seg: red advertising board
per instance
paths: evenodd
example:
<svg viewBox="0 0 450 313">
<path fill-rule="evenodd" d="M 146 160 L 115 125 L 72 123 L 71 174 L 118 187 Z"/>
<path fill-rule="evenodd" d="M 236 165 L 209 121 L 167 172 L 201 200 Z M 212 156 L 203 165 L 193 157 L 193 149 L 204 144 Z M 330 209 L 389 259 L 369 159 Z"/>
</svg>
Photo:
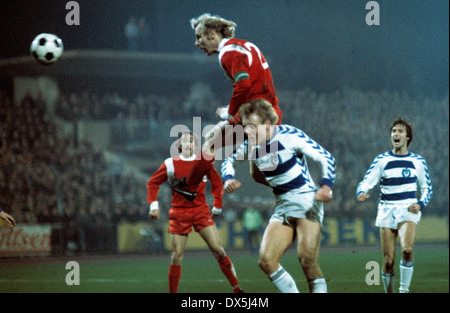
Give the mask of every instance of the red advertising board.
<svg viewBox="0 0 450 313">
<path fill-rule="evenodd" d="M 51 224 L 17 224 L 12 232 L 8 227 L 0 227 L 0 257 L 5 256 L 12 256 L 51 255 Z"/>
</svg>

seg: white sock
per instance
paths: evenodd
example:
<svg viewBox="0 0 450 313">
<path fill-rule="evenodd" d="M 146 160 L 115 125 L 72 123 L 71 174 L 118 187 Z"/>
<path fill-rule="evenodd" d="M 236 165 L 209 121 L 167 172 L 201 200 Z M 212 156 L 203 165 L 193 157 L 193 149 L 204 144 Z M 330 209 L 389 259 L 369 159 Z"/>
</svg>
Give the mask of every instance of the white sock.
<svg viewBox="0 0 450 313">
<path fill-rule="evenodd" d="M 308 281 L 309 286 L 311 294 L 312 293 L 327 293 L 327 286 L 325 278 L 321 277 L 323 278 L 316 278 Z"/>
<path fill-rule="evenodd" d="M 389 274 L 382 271 L 382 278 L 385 292 L 388 293 L 394 293 L 395 291 L 395 276 L 394 272 L 393 272 Z"/>
<path fill-rule="evenodd" d="M 295 283 L 295 282 L 290 274 L 280 265 L 278 269 L 268 277 L 281 293 L 299 293 L 299 292 Z"/>
<path fill-rule="evenodd" d="M 409 288 L 412 278 L 414 267 L 414 261 L 410 262 L 404 262 L 402 259 L 400 262 L 400 283 L 399 292 L 402 293 L 407 293 L 409 292 Z"/>
</svg>

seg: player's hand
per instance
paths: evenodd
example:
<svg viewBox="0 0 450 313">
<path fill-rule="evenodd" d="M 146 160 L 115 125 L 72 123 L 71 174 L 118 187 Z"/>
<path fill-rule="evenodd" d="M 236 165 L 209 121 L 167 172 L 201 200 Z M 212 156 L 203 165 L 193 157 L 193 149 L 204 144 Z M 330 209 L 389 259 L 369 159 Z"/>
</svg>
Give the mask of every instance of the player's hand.
<svg viewBox="0 0 450 313">
<path fill-rule="evenodd" d="M 228 112 L 228 106 L 224 107 L 218 107 L 215 114 L 217 118 L 223 121 L 230 119 L 231 117 Z"/>
<path fill-rule="evenodd" d="M 149 217 L 153 219 L 158 220 L 160 216 L 160 211 L 158 210 L 151 210 L 149 213 Z"/>
<path fill-rule="evenodd" d="M 213 207 L 211 211 L 212 215 L 213 219 L 214 218 L 222 214 L 222 209 L 220 208 Z"/>
<path fill-rule="evenodd" d="M 242 185 L 238 180 L 234 179 L 229 179 L 225 181 L 224 185 L 224 189 L 227 193 L 231 193 L 235 191 L 241 187 Z"/>
<path fill-rule="evenodd" d="M 365 193 L 362 193 L 357 196 L 357 200 L 360 202 L 364 202 L 366 200 L 370 197 L 370 195 Z"/>
<path fill-rule="evenodd" d="M 322 185 L 320 189 L 317 190 L 315 195 L 315 199 L 320 202 L 329 202 L 332 198 L 332 191 L 330 187 L 326 185 Z"/>
<path fill-rule="evenodd" d="M 155 201 L 150 204 L 149 215 L 150 218 L 158 220 L 160 216 L 159 203 L 156 201 Z"/>
<path fill-rule="evenodd" d="M 414 204 L 408 207 L 408 211 L 414 214 L 418 214 L 418 213 L 420 210 L 421 209 L 419 204 Z"/>
<path fill-rule="evenodd" d="M 10 215 L 3 211 L 1 211 L 0 214 L 0 218 L 4 220 L 9 228 L 12 230 L 15 227 L 16 223 L 14 218 Z"/>
</svg>

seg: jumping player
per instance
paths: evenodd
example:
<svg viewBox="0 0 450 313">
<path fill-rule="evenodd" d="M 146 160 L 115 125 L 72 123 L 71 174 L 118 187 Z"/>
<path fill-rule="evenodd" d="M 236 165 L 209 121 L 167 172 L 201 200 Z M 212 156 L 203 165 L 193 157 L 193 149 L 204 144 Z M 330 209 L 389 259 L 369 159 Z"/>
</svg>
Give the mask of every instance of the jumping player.
<svg viewBox="0 0 450 313">
<path fill-rule="evenodd" d="M 214 163 L 216 149 L 220 148 L 230 143 L 239 146 L 244 139 L 237 136 L 233 139 L 233 127 L 227 127 L 227 125 L 233 126 L 241 124 L 241 118 L 239 114 L 239 109 L 241 105 L 254 99 L 261 98 L 269 102 L 273 107 L 279 118 L 277 123 L 281 125 L 282 113 L 278 105 L 279 100 L 276 94 L 272 76 L 268 63 L 259 48 L 254 44 L 245 40 L 234 38 L 236 23 L 217 16 L 206 13 L 190 20 L 191 26 L 195 31 L 195 45 L 209 55 L 217 54 L 220 65 L 233 85 L 233 94 L 228 106 L 217 109 L 216 116 L 221 120 L 207 136 L 202 150 L 186 178 L 175 182 L 172 186 L 173 191 L 179 192 L 189 200 L 195 199 L 197 187 L 205 174 Z M 255 166 L 251 166 L 250 171 L 252 176 L 257 182 L 266 183 Z"/>
<path fill-rule="evenodd" d="M 432 186 L 425 159 L 407 150 L 413 138 L 412 126 L 405 119 L 399 118 L 391 125 L 390 132 L 391 142 L 393 149 L 377 156 L 368 170 L 362 181 L 358 184 L 356 192 L 358 201 L 363 202 L 369 198 L 369 191 L 380 182 L 381 193 L 375 225 L 380 228 L 381 245 L 383 256 L 383 264 L 382 275 L 385 292 L 392 293 L 395 289 L 394 270 L 396 241 L 399 236 L 402 253 L 402 258 L 400 262 L 400 293 L 408 293 L 414 267 L 413 248 L 416 232 L 416 225 L 421 219 L 421 211 L 430 201 L 432 194 Z M 420 189 L 420 198 L 418 201 L 416 193 Z"/>
<path fill-rule="evenodd" d="M 195 201 L 188 201 L 177 193 L 172 193 L 172 207 L 169 212 L 169 231 L 171 238 L 172 255 L 169 270 L 169 293 L 177 293 L 179 282 L 181 275 L 181 265 L 189 233 L 192 231 L 192 227 L 197 231 L 206 243 L 217 260 L 222 271 L 230 283 L 235 293 L 242 292 L 240 288 L 237 276 L 233 265 L 229 258 L 222 247 L 218 231 L 212 218 L 205 196 L 206 177 L 211 181 L 211 191 L 214 197 L 214 201 L 212 211 L 213 216 L 221 215 L 222 207 L 223 186 L 219 175 L 213 166 L 205 176 L 200 185 Z M 151 177 L 147 183 L 147 200 L 150 205 L 149 216 L 153 219 L 159 219 L 160 214 L 159 205 L 157 199 L 159 191 L 160 185 L 176 177 L 181 177 L 186 175 L 192 165 L 195 158 L 194 152 L 197 144 L 196 138 L 191 132 L 186 132 L 181 135 L 179 149 L 180 155 L 175 157 L 166 159 L 160 167 Z"/>
</svg>

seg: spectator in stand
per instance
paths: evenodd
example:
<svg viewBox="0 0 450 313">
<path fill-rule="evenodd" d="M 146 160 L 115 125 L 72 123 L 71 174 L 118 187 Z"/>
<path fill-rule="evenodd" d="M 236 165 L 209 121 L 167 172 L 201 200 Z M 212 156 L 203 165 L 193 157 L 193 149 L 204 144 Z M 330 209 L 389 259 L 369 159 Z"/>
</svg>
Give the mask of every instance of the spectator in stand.
<svg viewBox="0 0 450 313">
<path fill-rule="evenodd" d="M 136 17 L 135 16 L 131 16 L 125 26 L 124 32 L 126 37 L 128 46 L 127 46 L 129 51 L 138 51 L 139 49 L 139 28 Z"/>
</svg>

